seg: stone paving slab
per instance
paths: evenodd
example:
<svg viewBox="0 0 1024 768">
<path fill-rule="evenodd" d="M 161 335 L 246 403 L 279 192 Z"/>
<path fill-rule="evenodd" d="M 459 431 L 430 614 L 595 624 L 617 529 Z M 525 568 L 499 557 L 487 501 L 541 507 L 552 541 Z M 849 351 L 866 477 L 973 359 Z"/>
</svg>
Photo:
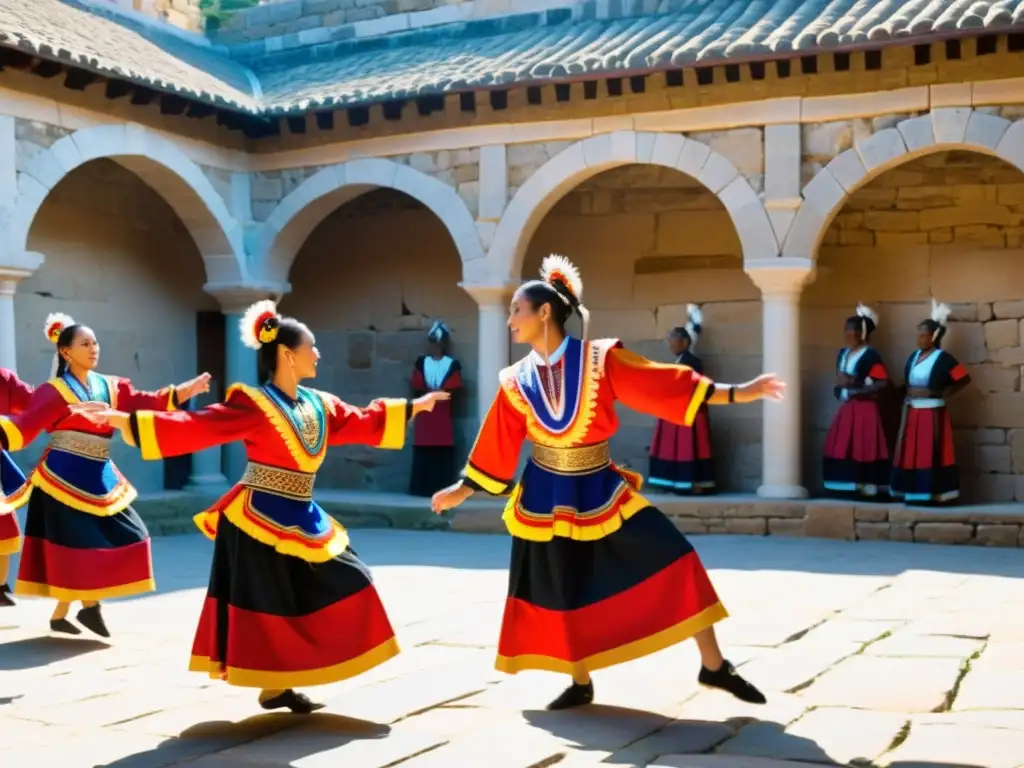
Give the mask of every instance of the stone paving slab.
<svg viewBox="0 0 1024 768">
<path fill-rule="evenodd" d="M 724 652 L 770 697 L 767 706 L 749 705 L 696 685 L 699 655 L 691 642 L 595 674 L 596 705 L 571 712 L 546 712 L 543 707 L 565 687 L 567 678 L 537 671 L 505 676 L 492 668 L 507 579 L 508 540 L 504 537 L 398 531 L 355 531 L 352 538 L 371 566 L 404 653 L 358 678 L 307 691 L 327 707 L 310 717 L 261 713 L 252 690 L 235 688 L 186 671 L 188 652 L 205 588 L 212 547 L 198 535 L 154 540 L 159 593 L 107 604 L 104 611 L 115 636 L 108 642 L 46 637 L 49 601 L 27 600 L 0 612 L 0 766 L 245 768 L 256 766 L 388 768 L 652 768 L 794 768 L 868 761 L 897 768 L 1018 768 L 1024 761 L 1024 678 L 1024 617 L 1012 598 L 1024 601 L 1024 563 L 1005 550 L 710 536 L 695 541 L 732 616 L 720 625 Z"/>
</svg>

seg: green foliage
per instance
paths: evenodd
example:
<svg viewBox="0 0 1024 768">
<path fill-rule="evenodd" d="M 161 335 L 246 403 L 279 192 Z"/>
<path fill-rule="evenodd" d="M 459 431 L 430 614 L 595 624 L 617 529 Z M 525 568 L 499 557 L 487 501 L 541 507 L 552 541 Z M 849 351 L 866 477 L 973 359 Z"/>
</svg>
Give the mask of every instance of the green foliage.
<svg viewBox="0 0 1024 768">
<path fill-rule="evenodd" d="M 199 5 L 206 31 L 215 31 L 221 27 L 234 12 L 247 9 L 258 5 L 261 0 L 200 0 Z"/>
</svg>

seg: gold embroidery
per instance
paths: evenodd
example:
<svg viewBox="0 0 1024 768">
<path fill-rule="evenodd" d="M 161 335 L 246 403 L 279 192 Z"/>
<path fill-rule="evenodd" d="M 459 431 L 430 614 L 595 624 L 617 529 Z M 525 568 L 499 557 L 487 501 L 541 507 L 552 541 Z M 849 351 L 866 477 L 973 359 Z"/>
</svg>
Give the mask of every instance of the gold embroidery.
<svg viewBox="0 0 1024 768">
<path fill-rule="evenodd" d="M 577 474 L 588 473 L 602 469 L 610 464 L 610 453 L 608 441 L 600 443 L 572 448 L 558 448 L 536 444 L 532 445 L 532 458 L 535 463 L 547 470 L 561 474 Z"/>
<path fill-rule="evenodd" d="M 97 460 L 109 460 L 111 439 L 96 435 L 66 430 L 52 432 L 49 448 Z"/>
<path fill-rule="evenodd" d="M 321 432 L 319 420 L 315 411 L 310 403 L 303 400 L 294 408 L 296 419 L 300 425 L 299 434 L 308 452 L 314 453 L 319 445 Z"/>
<path fill-rule="evenodd" d="M 311 501 L 314 483 L 315 475 L 270 466 L 249 461 L 240 482 L 248 488 L 302 501 Z"/>
</svg>

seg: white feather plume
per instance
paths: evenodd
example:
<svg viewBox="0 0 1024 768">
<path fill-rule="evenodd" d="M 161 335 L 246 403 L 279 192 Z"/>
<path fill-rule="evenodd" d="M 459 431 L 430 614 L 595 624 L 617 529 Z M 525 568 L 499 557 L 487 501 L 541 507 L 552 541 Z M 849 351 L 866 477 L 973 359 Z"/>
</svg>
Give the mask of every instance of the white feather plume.
<svg viewBox="0 0 1024 768">
<path fill-rule="evenodd" d="M 557 254 L 551 254 L 543 259 L 540 270 L 541 279 L 549 283 L 553 273 L 560 273 L 565 279 L 567 286 L 577 301 L 582 302 L 583 298 L 583 286 L 582 279 L 577 268 L 565 257 Z"/>
<path fill-rule="evenodd" d="M 701 331 L 703 324 L 703 313 L 699 306 L 694 304 L 687 304 L 688 321 L 684 327 L 690 338 L 691 347 L 695 346 Z"/>
<path fill-rule="evenodd" d="M 878 316 L 872 309 L 862 303 L 859 303 L 856 309 L 856 316 L 868 319 L 877 327 L 878 325 Z"/>
<path fill-rule="evenodd" d="M 259 350 L 262 345 L 257 334 L 256 321 L 259 316 L 269 312 L 277 315 L 277 306 L 272 300 L 266 299 L 252 304 L 245 312 L 240 322 L 240 333 L 243 344 L 251 349 Z"/>
<path fill-rule="evenodd" d="M 66 314 L 57 312 L 48 314 L 45 320 L 44 327 L 44 335 L 52 344 L 54 342 L 49 333 L 50 329 L 56 324 L 63 329 L 75 324 L 74 318 Z"/>
<path fill-rule="evenodd" d="M 946 326 L 947 321 L 952 311 L 948 305 L 937 302 L 933 297 L 932 302 L 931 319 L 936 322 L 940 326 Z"/>
</svg>

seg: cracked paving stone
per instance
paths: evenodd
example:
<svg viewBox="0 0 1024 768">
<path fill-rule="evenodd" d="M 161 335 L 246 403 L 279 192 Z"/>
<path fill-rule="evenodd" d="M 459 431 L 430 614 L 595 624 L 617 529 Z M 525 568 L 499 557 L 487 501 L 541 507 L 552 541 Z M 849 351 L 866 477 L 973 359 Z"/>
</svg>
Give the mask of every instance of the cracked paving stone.
<svg viewBox="0 0 1024 768">
<path fill-rule="evenodd" d="M 808 763 L 757 757 L 722 755 L 666 755 L 649 764 L 648 768 L 808 768 Z"/>
<path fill-rule="evenodd" d="M 904 766 L 916 768 L 1018 768 L 1024 759 L 1024 732 L 1006 729 L 990 728 L 968 725 L 913 725 L 906 741 L 882 759 L 880 765 L 898 768 Z"/>
<path fill-rule="evenodd" d="M 891 632 L 903 626 L 906 622 L 891 620 L 852 620 L 835 618 L 827 621 L 809 631 L 803 639 L 807 641 L 821 644 L 850 642 L 861 644 L 876 640 L 887 632 Z"/>
<path fill-rule="evenodd" d="M 906 632 L 897 633 L 872 644 L 865 649 L 864 654 L 871 656 L 894 657 L 944 657 L 966 659 L 984 647 L 984 641 L 979 639 L 932 635 L 917 635 Z"/>
<path fill-rule="evenodd" d="M 605 764 L 617 766 L 645 765 L 661 755 L 699 753 L 706 752 L 734 735 L 734 730 L 726 724 L 686 720 L 674 720 L 657 731 L 619 750 L 603 761 Z"/>
<path fill-rule="evenodd" d="M 810 704 L 839 706 L 900 712 L 932 712 L 945 705 L 947 698 L 960 674 L 961 664 L 960 659 L 940 658 L 895 658 L 861 655 L 846 659 L 820 677 L 800 694 Z"/>
<path fill-rule="evenodd" d="M 821 643 L 805 638 L 767 651 L 756 659 L 744 665 L 741 671 L 744 676 L 764 691 L 783 691 L 790 690 L 813 679 L 843 659 L 859 651 L 862 645 L 855 643 Z"/>
<path fill-rule="evenodd" d="M 845 764 L 856 760 L 873 761 L 886 752 L 905 726 L 906 716 L 900 713 L 877 712 L 857 709 L 824 707 L 810 711 L 786 729 L 787 736 L 804 739 L 808 743 L 815 744 L 834 762 Z M 779 753 L 779 757 L 790 757 L 792 755 Z"/>
<path fill-rule="evenodd" d="M 1024 671 L 1009 669 L 995 669 L 990 666 L 975 670 L 972 662 L 972 668 L 963 679 L 952 707 L 954 711 L 978 709 L 989 709 L 1024 710 Z"/>
</svg>

